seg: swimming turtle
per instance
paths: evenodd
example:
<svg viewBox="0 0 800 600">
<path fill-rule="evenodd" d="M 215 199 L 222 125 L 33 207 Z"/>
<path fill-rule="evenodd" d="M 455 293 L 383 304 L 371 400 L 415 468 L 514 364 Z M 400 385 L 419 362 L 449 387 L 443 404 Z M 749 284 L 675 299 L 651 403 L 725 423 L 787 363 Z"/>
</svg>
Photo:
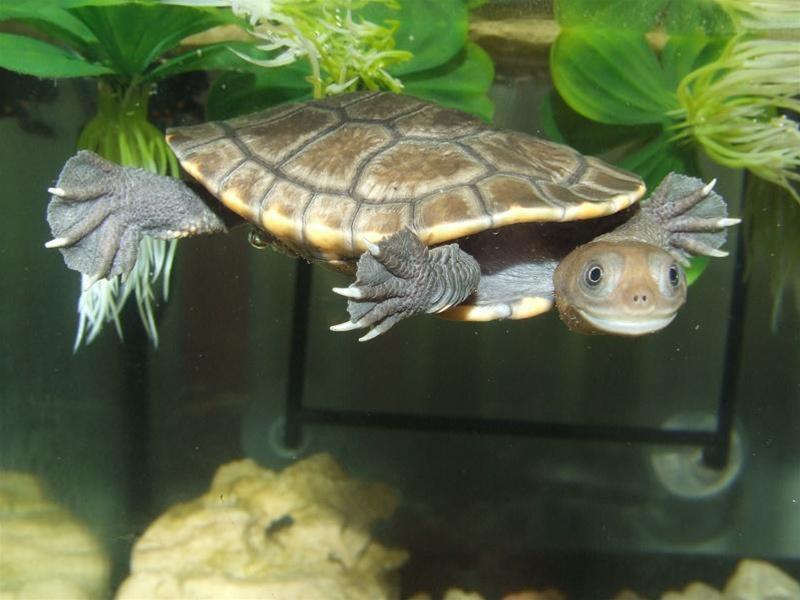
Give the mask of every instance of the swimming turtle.
<svg viewBox="0 0 800 600">
<path fill-rule="evenodd" d="M 683 267 L 691 255 L 724 256 L 725 228 L 740 221 L 726 217 L 725 201 L 700 180 L 670 173 L 645 203 L 637 204 L 646 189 L 640 177 L 562 145 L 517 132 L 497 130 L 468 114 L 405 95 L 375 92 L 357 92 L 321 100 L 287 105 L 230 120 L 170 129 L 165 137 L 193 181 L 182 182 L 139 169 L 120 167 L 84 150 L 67 161 L 52 193 L 47 215 L 54 237 L 46 246 L 60 248 L 67 265 L 95 279 L 126 273 L 133 267 L 142 235 L 165 239 L 226 230 L 233 213 L 258 227 L 261 239 L 288 253 L 355 274 L 354 284 L 333 290 L 347 298 L 350 319 L 331 330 L 370 328 L 362 341 L 383 333 L 400 320 L 418 313 L 436 313 L 452 319 L 477 321 L 534 317 L 555 305 L 570 329 L 632 336 L 657 331 L 670 323 L 687 296 Z"/>
</svg>

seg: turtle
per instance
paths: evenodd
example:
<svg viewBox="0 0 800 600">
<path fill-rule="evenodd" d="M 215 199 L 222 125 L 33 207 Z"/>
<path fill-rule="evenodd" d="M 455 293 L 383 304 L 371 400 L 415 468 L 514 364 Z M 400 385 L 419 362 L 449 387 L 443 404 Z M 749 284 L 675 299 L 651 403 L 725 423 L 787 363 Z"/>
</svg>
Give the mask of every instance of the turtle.
<svg viewBox="0 0 800 600">
<path fill-rule="evenodd" d="M 356 276 L 352 285 L 332 289 L 347 299 L 348 321 L 331 327 L 335 332 L 366 328 L 362 342 L 385 332 L 401 320 L 424 312 L 455 320 L 482 321 L 531 318 L 555 306 L 566 325 L 574 331 L 635 336 L 658 331 L 671 322 L 686 299 L 685 267 L 693 255 L 723 257 L 726 228 L 741 221 L 727 217 L 726 202 L 700 179 L 670 172 L 644 203 L 645 185 L 639 176 L 567 146 L 517 131 L 497 129 L 472 115 L 409 95 L 363 91 L 284 105 L 232 119 L 167 129 L 166 139 L 188 176 L 185 181 L 111 163 L 86 150 L 67 160 L 51 193 L 47 214 L 53 237 L 45 246 L 61 249 L 67 266 L 84 274 L 89 283 L 131 271 L 143 235 L 166 239 L 225 231 L 242 220 L 255 225 L 255 242 Z"/>
</svg>

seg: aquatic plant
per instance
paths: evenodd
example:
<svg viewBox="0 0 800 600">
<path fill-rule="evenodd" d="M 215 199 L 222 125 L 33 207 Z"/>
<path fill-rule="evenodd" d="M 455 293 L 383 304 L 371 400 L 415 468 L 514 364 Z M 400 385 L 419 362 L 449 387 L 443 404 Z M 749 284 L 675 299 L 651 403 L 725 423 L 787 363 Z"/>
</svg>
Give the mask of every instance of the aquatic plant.
<svg viewBox="0 0 800 600">
<path fill-rule="evenodd" d="M 550 64 L 557 95 L 550 98 L 543 108 L 547 133 L 585 150 L 587 140 L 603 146 L 591 149 L 597 152 L 623 146 L 629 150 L 621 161 L 623 165 L 636 171 L 651 185 L 656 185 L 671 169 L 697 175 L 696 149 L 684 139 L 675 139 L 671 127 L 676 123 L 672 115 L 681 108 L 675 93 L 680 81 L 699 66 L 705 65 L 720 53 L 724 44 L 718 36 L 730 27 L 730 21 L 722 11 L 700 11 L 699 3 L 687 2 L 666 3 L 635 0 L 626 3 L 624 11 L 615 10 L 616 3 L 608 1 L 562 0 L 556 3 L 556 17 L 562 29 L 551 49 Z M 648 35 L 659 25 L 670 36 L 654 38 Z M 592 133 L 582 141 L 579 132 L 585 126 Z M 694 13 L 686 7 L 698 4 Z"/>
<path fill-rule="evenodd" d="M 787 113 L 800 114 L 799 78 L 800 70 L 800 46 L 799 42 L 736 36 L 717 59 L 689 73 L 679 84 L 676 95 L 681 109 L 668 113 L 679 122 L 673 128 L 679 133 L 675 139 L 691 135 L 714 160 L 726 166 L 749 169 L 755 174 L 784 188 L 800 203 L 800 194 L 796 188 L 800 181 L 800 124 L 787 117 Z"/>
<path fill-rule="evenodd" d="M 622 16 L 611 10 L 617 3 L 605 1 L 562 0 L 556 5 L 558 18 L 564 29 L 552 48 L 551 59 L 554 82 L 561 97 L 576 112 L 596 122 L 618 125 L 656 125 L 655 146 L 687 149 L 696 143 L 713 159 L 727 166 L 749 169 L 757 175 L 781 185 L 800 201 L 796 188 L 800 158 L 800 133 L 796 122 L 785 115 L 800 111 L 797 74 L 800 70 L 800 45 L 791 35 L 773 38 L 739 32 L 736 28 L 754 25 L 760 28 L 800 28 L 800 8 L 788 0 L 695 2 L 629 1 Z M 646 37 L 658 25 L 669 35 L 661 45 Z M 646 154 L 656 157 L 653 148 L 639 147 L 640 156 L 627 158 L 636 163 Z M 692 159 L 682 166 L 693 169 Z"/>
<path fill-rule="evenodd" d="M 715 0 L 721 6 L 732 19 L 738 30 L 766 30 L 777 31 L 787 29 L 800 29 L 800 4 L 795 0 Z"/>
<path fill-rule="evenodd" d="M 398 9 L 398 4 L 392 0 L 276 0 L 269 2 L 260 2 L 256 0 L 167 0 L 171 3 L 187 5 L 229 7 L 234 13 L 247 19 L 252 27 L 250 33 L 259 40 L 258 49 L 278 54 L 267 59 L 257 59 L 241 53 L 242 58 L 262 67 L 280 67 L 306 58 L 311 68 L 310 80 L 315 98 L 363 87 L 370 89 L 389 89 L 399 93 L 403 84 L 386 70 L 394 63 L 411 59 L 412 53 L 395 49 L 394 35 L 399 23 L 393 20 L 386 20 L 382 24 L 370 21 L 361 16 L 354 17 L 353 12 L 364 9 L 370 2 L 384 5 L 391 9 Z"/>
</svg>

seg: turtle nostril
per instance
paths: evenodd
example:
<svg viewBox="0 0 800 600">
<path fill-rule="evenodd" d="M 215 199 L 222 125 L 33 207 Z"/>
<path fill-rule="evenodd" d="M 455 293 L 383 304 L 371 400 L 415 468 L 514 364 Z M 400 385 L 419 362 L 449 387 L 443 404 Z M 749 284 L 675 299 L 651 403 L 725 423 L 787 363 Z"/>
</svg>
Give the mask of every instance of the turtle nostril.
<svg viewBox="0 0 800 600">
<path fill-rule="evenodd" d="M 647 295 L 645 294 L 639 295 L 637 294 L 633 296 L 633 299 L 634 303 L 639 303 L 639 302 L 643 303 L 647 303 L 648 299 Z"/>
</svg>

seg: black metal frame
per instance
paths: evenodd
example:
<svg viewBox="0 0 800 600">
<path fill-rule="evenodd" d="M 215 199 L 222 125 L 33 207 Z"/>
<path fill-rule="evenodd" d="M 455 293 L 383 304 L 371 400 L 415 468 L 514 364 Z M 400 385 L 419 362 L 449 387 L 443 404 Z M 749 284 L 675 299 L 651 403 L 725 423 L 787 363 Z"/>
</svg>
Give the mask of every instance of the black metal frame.
<svg viewBox="0 0 800 600">
<path fill-rule="evenodd" d="M 731 300 L 720 395 L 716 413 L 716 427 L 712 430 L 688 430 L 559 423 L 400 413 L 321 409 L 310 408 L 303 405 L 304 382 L 306 363 L 307 338 L 312 269 L 306 261 L 297 261 L 294 291 L 295 301 L 292 319 L 292 336 L 288 382 L 285 407 L 283 441 L 287 448 L 296 449 L 301 445 L 303 425 L 309 424 L 396 429 L 432 432 L 452 432 L 523 436 L 570 440 L 702 446 L 705 465 L 720 470 L 727 464 L 734 418 L 734 405 L 737 392 L 746 307 L 747 285 L 744 277 L 745 263 L 743 236 L 739 231 L 735 252 Z"/>
</svg>

